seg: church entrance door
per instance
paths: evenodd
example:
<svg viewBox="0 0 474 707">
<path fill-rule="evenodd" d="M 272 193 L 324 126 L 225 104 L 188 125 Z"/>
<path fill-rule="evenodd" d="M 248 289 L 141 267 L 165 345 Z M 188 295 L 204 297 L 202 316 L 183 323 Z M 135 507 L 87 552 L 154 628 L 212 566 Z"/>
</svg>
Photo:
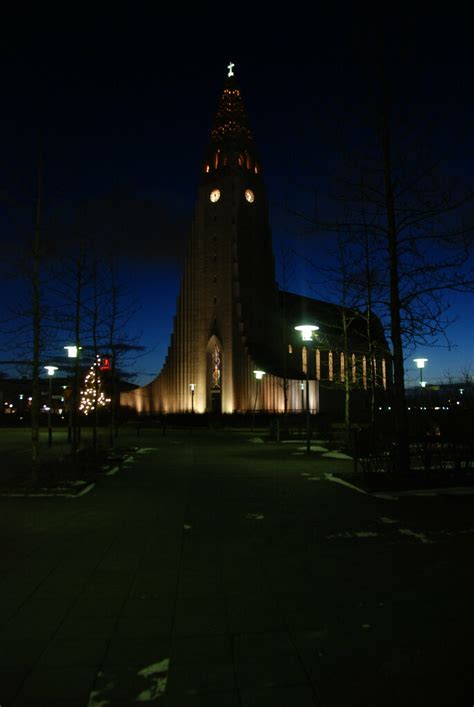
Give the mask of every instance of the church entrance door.
<svg viewBox="0 0 474 707">
<path fill-rule="evenodd" d="M 221 391 L 211 391 L 211 410 L 212 414 L 220 415 L 222 410 L 221 401 Z"/>
</svg>

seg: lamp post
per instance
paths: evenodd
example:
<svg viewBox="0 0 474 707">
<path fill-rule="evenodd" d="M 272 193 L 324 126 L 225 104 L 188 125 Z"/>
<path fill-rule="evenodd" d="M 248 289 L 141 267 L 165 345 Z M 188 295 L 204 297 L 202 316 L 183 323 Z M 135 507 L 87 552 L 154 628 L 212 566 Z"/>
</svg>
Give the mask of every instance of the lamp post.
<svg viewBox="0 0 474 707">
<path fill-rule="evenodd" d="M 77 451 L 79 438 L 78 421 L 78 400 L 79 370 L 79 353 L 82 347 L 75 345 L 68 345 L 63 347 L 67 352 L 67 357 L 75 359 L 73 388 L 71 398 L 70 417 L 70 421 L 68 433 L 68 441 L 72 441 L 72 448 L 75 453 Z"/>
<path fill-rule="evenodd" d="M 191 393 L 191 411 L 193 415 L 194 413 L 194 399 L 196 383 L 190 383 L 189 386 Z"/>
<path fill-rule="evenodd" d="M 423 381 L 423 370 L 428 359 L 426 358 L 416 358 L 412 360 L 416 363 L 416 365 L 420 372 L 420 385 L 423 389 L 426 385 L 426 383 L 427 382 Z"/>
<path fill-rule="evenodd" d="M 258 396 L 259 391 L 260 383 L 263 378 L 265 371 L 259 370 L 255 370 L 253 371 L 256 381 L 256 392 L 252 420 L 252 431 L 254 430 L 255 420 L 255 414 Z"/>
<path fill-rule="evenodd" d="M 56 370 L 58 370 L 58 366 L 47 365 L 43 367 L 48 372 L 49 386 L 49 398 L 48 421 L 48 446 L 51 447 L 52 445 L 52 433 L 51 418 L 52 396 L 52 379 Z"/>
<path fill-rule="evenodd" d="M 310 438 L 311 434 L 310 421 L 309 398 L 309 388 L 308 357 L 306 357 L 305 369 L 306 379 L 306 453 L 310 455 Z M 304 342 L 313 340 L 313 333 L 319 329 L 318 325 L 309 324 L 302 324 L 294 327 L 296 330 L 301 332 L 302 340 Z"/>
</svg>

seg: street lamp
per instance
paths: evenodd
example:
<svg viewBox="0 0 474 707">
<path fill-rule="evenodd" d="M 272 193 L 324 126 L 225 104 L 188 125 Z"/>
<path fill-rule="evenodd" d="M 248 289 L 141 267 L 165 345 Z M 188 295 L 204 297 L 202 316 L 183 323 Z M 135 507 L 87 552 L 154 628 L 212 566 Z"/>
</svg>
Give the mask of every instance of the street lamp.
<svg viewBox="0 0 474 707">
<path fill-rule="evenodd" d="M 265 376 L 265 371 L 259 370 L 255 370 L 253 371 L 256 381 L 256 392 L 253 412 L 252 421 L 252 430 L 253 432 L 255 421 L 255 414 L 258 396 L 259 391 L 260 383 L 263 378 L 264 374 Z"/>
<path fill-rule="evenodd" d="M 68 441 L 72 441 L 72 448 L 74 452 L 77 452 L 79 439 L 80 435 L 78 415 L 78 398 L 79 376 L 79 357 L 82 346 L 72 345 L 67 345 L 63 347 L 67 352 L 67 357 L 75 359 L 74 372 L 74 383 L 71 397 L 70 416 L 68 434 Z"/>
<path fill-rule="evenodd" d="M 58 366 L 47 365 L 43 367 L 47 371 L 49 382 L 49 398 L 48 421 L 48 446 L 51 447 L 52 445 L 52 435 L 51 418 L 52 396 L 52 379 L 56 370 L 58 370 Z"/>
<path fill-rule="evenodd" d="M 309 390 L 308 357 L 306 357 L 305 371 L 306 375 L 306 453 L 310 455 L 310 438 L 311 434 L 310 425 L 309 396 Z M 302 324 L 294 327 L 297 331 L 301 332 L 302 340 L 303 342 L 312 341 L 313 333 L 319 329 L 318 325 L 308 324 Z"/>
<path fill-rule="evenodd" d="M 427 358 L 416 358 L 412 360 L 416 363 L 416 365 L 420 372 L 420 385 L 423 389 L 426 385 L 426 383 L 427 382 L 423 381 L 423 369 L 425 365 L 428 360 Z"/>
<path fill-rule="evenodd" d="M 64 346 L 64 349 L 67 350 L 67 354 L 68 358 L 77 358 L 79 353 L 79 350 L 83 347 L 79 347 L 75 345 L 67 345 L 69 346 Z"/>
<path fill-rule="evenodd" d="M 194 413 L 194 399 L 196 383 L 190 383 L 189 386 L 191 393 L 191 409 L 193 415 Z"/>
</svg>

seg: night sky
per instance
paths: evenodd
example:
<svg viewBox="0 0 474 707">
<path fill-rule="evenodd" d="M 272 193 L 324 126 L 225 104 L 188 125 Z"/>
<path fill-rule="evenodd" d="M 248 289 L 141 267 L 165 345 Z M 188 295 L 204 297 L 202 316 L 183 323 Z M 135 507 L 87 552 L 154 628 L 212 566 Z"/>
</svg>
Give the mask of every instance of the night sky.
<svg viewBox="0 0 474 707">
<path fill-rule="evenodd" d="M 337 151 L 345 139 L 359 146 L 365 139 L 357 121 L 368 105 L 364 80 L 376 46 L 384 46 L 397 109 L 430 137 L 434 151 L 449 157 L 446 170 L 472 188 L 473 140 L 472 43 L 467 22 L 431 13 L 429 18 L 400 16 L 369 23 L 363 16 L 336 11 L 292 18 L 284 16 L 259 17 L 241 5 L 236 18 L 229 7 L 216 15 L 175 18 L 158 13 L 79 17 L 72 15 L 13 19 L 5 25 L 1 45 L 2 82 L 0 200 L 0 230 L 4 256 L 2 291 L 3 314 L 21 296 L 21 283 L 9 278 L 19 248 L 31 235 L 34 218 L 35 175 L 40 133 L 44 155 L 45 228 L 61 249 L 79 223 L 97 239 L 110 241 L 121 258 L 123 276 L 140 306 L 131 327 L 150 351 L 138 363 L 138 383 L 148 382 L 158 373 L 167 350 L 201 165 L 229 60 L 234 62 L 264 170 L 278 275 L 281 282 L 280 243 L 285 242 L 295 251 L 287 284 L 290 291 L 322 298 L 329 297 L 323 278 L 297 254 L 302 253 L 323 264 L 328 257 L 330 238 L 310 234 L 308 228 L 288 213 L 287 208 L 311 213 L 324 209 Z M 409 353 L 408 370 L 415 354 L 429 357 L 426 380 L 438 380 L 474 362 L 474 295 L 458 295 L 452 299 L 452 314 L 460 320 L 447 331 L 454 348 L 421 349 Z M 408 383 L 417 379 L 417 371 L 407 370 Z"/>
</svg>

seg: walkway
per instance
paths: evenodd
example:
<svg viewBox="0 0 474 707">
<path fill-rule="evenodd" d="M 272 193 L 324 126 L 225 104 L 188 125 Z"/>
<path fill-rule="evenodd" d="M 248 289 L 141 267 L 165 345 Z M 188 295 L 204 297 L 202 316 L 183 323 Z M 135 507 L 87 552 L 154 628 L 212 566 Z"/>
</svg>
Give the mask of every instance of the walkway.
<svg viewBox="0 0 474 707">
<path fill-rule="evenodd" d="M 287 707 L 401 705 L 471 705 L 474 699 L 472 637 L 474 630 L 472 559 L 474 527 L 471 497 L 407 498 L 394 502 L 363 495 L 330 480 L 349 463 L 342 460 L 294 455 L 292 445 L 254 444 L 243 434 L 177 433 L 166 435 L 143 433 L 140 452 L 114 476 L 107 477 L 88 495 L 75 499 L 0 499 L 0 525 L 3 580 L 0 585 L 0 707 L 122 707 L 139 704 L 167 707 Z"/>
</svg>

